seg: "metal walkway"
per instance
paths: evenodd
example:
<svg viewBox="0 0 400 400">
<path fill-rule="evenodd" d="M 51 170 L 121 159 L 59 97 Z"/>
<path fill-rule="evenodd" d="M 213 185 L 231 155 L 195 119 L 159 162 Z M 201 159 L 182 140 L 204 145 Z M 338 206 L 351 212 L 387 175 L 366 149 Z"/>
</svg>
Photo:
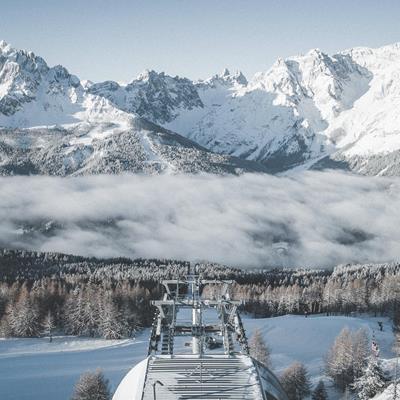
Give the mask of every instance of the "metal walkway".
<svg viewBox="0 0 400 400">
<path fill-rule="evenodd" d="M 249 356 L 239 355 L 231 357 L 222 355 L 218 356 L 204 356 L 200 357 L 178 355 L 180 356 L 156 356 L 149 359 L 147 374 L 142 400 L 180 400 L 209 399 L 221 400 L 225 399 L 236 400 L 263 400 L 260 390 L 260 384 L 256 370 Z"/>
</svg>

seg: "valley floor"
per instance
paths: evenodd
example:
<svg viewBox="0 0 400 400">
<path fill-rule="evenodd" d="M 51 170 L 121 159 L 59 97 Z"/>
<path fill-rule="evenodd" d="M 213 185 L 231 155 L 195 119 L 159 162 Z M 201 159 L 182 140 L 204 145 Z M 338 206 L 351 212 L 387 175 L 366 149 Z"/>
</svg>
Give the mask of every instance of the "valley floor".
<svg viewBox="0 0 400 400">
<path fill-rule="evenodd" d="M 82 372 L 102 368 L 114 391 L 123 376 L 146 355 L 148 331 L 144 331 L 134 340 L 107 341 L 100 339 L 85 339 L 61 336 L 55 338 L 51 344 L 47 339 L 8 339 L 0 340 L 0 396 L 1 400 L 55 399 L 66 400 L 70 397 L 74 383 Z M 386 318 L 330 316 L 315 315 L 307 317 L 289 315 L 281 317 L 262 319 L 243 318 L 249 337 L 255 328 L 261 329 L 271 349 L 273 370 L 278 374 L 295 360 L 303 362 L 309 370 L 314 385 L 323 374 L 323 358 L 340 330 L 346 326 L 351 329 L 366 328 L 372 337 L 373 333 L 380 347 L 385 368 L 391 369 L 394 364 L 394 355 L 391 349 L 393 342 L 393 335 L 390 321 Z M 330 388 L 330 398 L 339 398 L 338 394 Z M 379 332 L 378 321 L 383 321 L 383 332 Z"/>
</svg>

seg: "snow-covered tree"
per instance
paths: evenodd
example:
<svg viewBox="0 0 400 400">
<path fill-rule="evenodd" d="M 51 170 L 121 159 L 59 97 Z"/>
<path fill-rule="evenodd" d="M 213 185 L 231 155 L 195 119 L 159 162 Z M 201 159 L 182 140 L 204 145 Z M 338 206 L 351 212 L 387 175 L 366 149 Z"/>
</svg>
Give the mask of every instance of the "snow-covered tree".
<svg viewBox="0 0 400 400">
<path fill-rule="evenodd" d="M 5 314 L 1 320 L 0 325 L 0 337 L 10 337 L 13 335 L 13 331 L 10 323 L 11 317 L 13 313 L 13 307 L 10 303 L 6 309 Z"/>
<path fill-rule="evenodd" d="M 80 289 L 75 291 L 74 295 L 70 296 L 66 304 L 66 313 L 65 315 L 66 319 L 65 324 L 67 333 L 77 335 L 94 336 L 98 332 L 99 318 L 99 296 L 94 288 L 89 284 L 87 290 Z"/>
<path fill-rule="evenodd" d="M 28 290 L 24 288 L 21 293 L 15 305 L 11 311 L 8 317 L 10 326 L 12 330 L 14 336 L 21 337 L 34 337 L 39 335 L 42 331 L 40 321 L 40 315 L 39 310 L 37 306 L 32 300 L 30 294 Z"/>
<path fill-rule="evenodd" d="M 326 372 L 328 376 L 332 378 L 335 383 L 340 389 L 345 390 L 346 387 L 353 382 L 354 378 L 353 369 L 353 349 L 352 336 L 350 331 L 348 328 L 344 328 L 336 338 L 333 345 L 328 354 L 326 361 Z"/>
<path fill-rule="evenodd" d="M 364 328 L 361 328 L 354 333 L 353 332 L 352 338 L 353 350 L 352 348 L 353 360 L 353 372 L 355 379 L 362 375 L 366 365 L 366 361 L 368 357 L 370 351 L 368 333 Z"/>
<path fill-rule="evenodd" d="M 306 397 L 310 394 L 310 389 L 311 385 L 307 370 L 304 365 L 298 362 L 295 362 L 286 369 L 283 373 L 280 379 L 283 388 L 288 396 L 289 400 L 301 400 Z"/>
<path fill-rule="evenodd" d="M 99 315 L 99 311 L 101 299 L 99 298 L 99 294 L 95 287 L 89 283 L 85 291 L 84 302 L 84 312 L 85 330 L 85 334 L 91 337 L 94 337 L 98 331 L 98 328 L 100 320 Z"/>
<path fill-rule="evenodd" d="M 55 323 L 55 319 L 51 310 L 49 310 L 44 318 L 42 325 L 43 325 L 43 333 L 47 336 L 48 336 L 50 342 L 52 342 L 53 331 L 54 331 L 56 325 Z"/>
<path fill-rule="evenodd" d="M 74 335 L 82 335 L 86 329 L 85 324 L 85 314 L 84 301 L 82 293 L 82 290 L 75 289 L 71 294 L 66 302 L 65 309 L 65 319 L 64 324 L 66 333 Z"/>
<path fill-rule="evenodd" d="M 100 308 L 100 314 L 99 333 L 106 339 L 119 339 L 127 335 L 129 329 L 126 321 L 122 312 L 118 308 L 114 302 L 111 296 L 107 296 L 104 301 Z"/>
<path fill-rule="evenodd" d="M 398 331 L 395 333 L 395 337 L 393 346 L 393 350 L 398 357 L 400 357 L 400 331 Z"/>
<path fill-rule="evenodd" d="M 327 400 L 328 398 L 327 392 L 323 381 L 321 380 L 320 380 L 315 388 L 312 393 L 312 400 Z"/>
<path fill-rule="evenodd" d="M 345 391 L 344 389 L 343 396 L 342 395 L 341 400 L 352 400 L 354 399 L 354 395 L 351 390 L 350 387 L 351 386 L 346 386 Z"/>
<path fill-rule="evenodd" d="M 356 379 L 352 387 L 356 391 L 357 395 L 360 400 L 369 400 L 384 389 L 386 385 L 387 380 L 384 374 L 382 369 L 378 358 L 374 356 L 371 356 L 368 361 L 368 364 L 364 371 L 363 375 Z"/>
<path fill-rule="evenodd" d="M 351 332 L 348 328 L 344 328 L 337 337 L 326 358 L 326 372 L 328 376 L 332 378 L 336 386 L 343 391 L 354 382 L 354 379 L 362 375 L 367 362 L 369 341 L 367 333 L 363 328 L 355 332 Z"/>
<path fill-rule="evenodd" d="M 261 331 L 257 328 L 254 332 L 249 341 L 250 354 L 254 359 L 263 364 L 269 367 L 271 363 L 270 360 L 270 351 L 264 339 Z"/>
<path fill-rule="evenodd" d="M 87 372 L 81 375 L 75 386 L 73 394 L 71 400 L 111 400 L 111 395 L 108 381 L 100 370 L 93 372 Z"/>
</svg>

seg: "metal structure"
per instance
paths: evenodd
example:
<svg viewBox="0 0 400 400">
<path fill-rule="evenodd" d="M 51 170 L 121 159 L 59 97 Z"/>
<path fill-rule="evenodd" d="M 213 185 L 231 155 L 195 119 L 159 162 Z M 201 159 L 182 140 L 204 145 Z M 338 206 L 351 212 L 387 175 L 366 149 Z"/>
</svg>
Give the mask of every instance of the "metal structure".
<svg viewBox="0 0 400 400">
<path fill-rule="evenodd" d="M 233 281 L 204 280 L 198 275 L 189 275 L 186 280 L 169 280 L 163 281 L 165 292 L 163 299 L 151 302 L 158 310 L 157 317 L 153 324 L 149 345 L 148 355 L 154 355 L 159 353 L 163 355 L 174 355 L 174 341 L 177 336 L 187 336 L 192 338 L 192 354 L 203 356 L 206 338 L 216 334 L 222 337 L 224 353 L 228 355 L 235 353 L 235 339 L 239 344 L 241 354 L 249 355 L 248 343 L 238 309 L 241 301 L 233 301 L 229 299 L 228 287 Z M 206 285 L 221 285 L 221 292 L 218 299 L 201 299 L 201 289 Z M 219 318 L 219 323 L 209 324 L 202 318 L 204 310 L 213 308 L 217 311 Z M 191 322 L 181 323 L 177 322 L 177 314 L 184 309 L 191 311 Z"/>
<path fill-rule="evenodd" d="M 288 400 L 276 377 L 266 367 L 250 357 L 247 339 L 238 309 L 241 303 L 230 299 L 229 288 L 233 281 L 206 280 L 194 273 L 189 273 L 184 279 L 167 280 L 162 283 L 165 289 L 163 299 L 151 302 L 157 309 L 149 340 L 148 357 L 130 371 L 117 389 L 114 400 L 191 400 L 198 399 L 221 400 L 225 399 L 236 400 Z M 206 287 L 214 293 L 209 299 L 205 298 Z"/>
</svg>

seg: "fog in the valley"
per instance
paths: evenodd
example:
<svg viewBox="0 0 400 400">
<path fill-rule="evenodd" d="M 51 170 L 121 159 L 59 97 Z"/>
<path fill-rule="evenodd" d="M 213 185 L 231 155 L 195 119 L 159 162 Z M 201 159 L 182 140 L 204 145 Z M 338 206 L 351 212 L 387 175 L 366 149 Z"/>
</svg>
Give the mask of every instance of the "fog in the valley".
<svg viewBox="0 0 400 400">
<path fill-rule="evenodd" d="M 32 177 L 0 177 L 0 246 L 36 249 L 102 257 L 118 256 L 185 259 L 194 261 L 207 260 L 243 267 L 298 266 L 326 267 L 349 262 L 376 262 L 400 259 L 400 178 L 370 178 L 331 172 L 307 172 L 285 177 L 249 174 L 238 177 L 219 177 L 207 175 L 187 176 L 142 176 L 134 175 L 112 176 L 96 176 L 72 178 Z"/>
</svg>

